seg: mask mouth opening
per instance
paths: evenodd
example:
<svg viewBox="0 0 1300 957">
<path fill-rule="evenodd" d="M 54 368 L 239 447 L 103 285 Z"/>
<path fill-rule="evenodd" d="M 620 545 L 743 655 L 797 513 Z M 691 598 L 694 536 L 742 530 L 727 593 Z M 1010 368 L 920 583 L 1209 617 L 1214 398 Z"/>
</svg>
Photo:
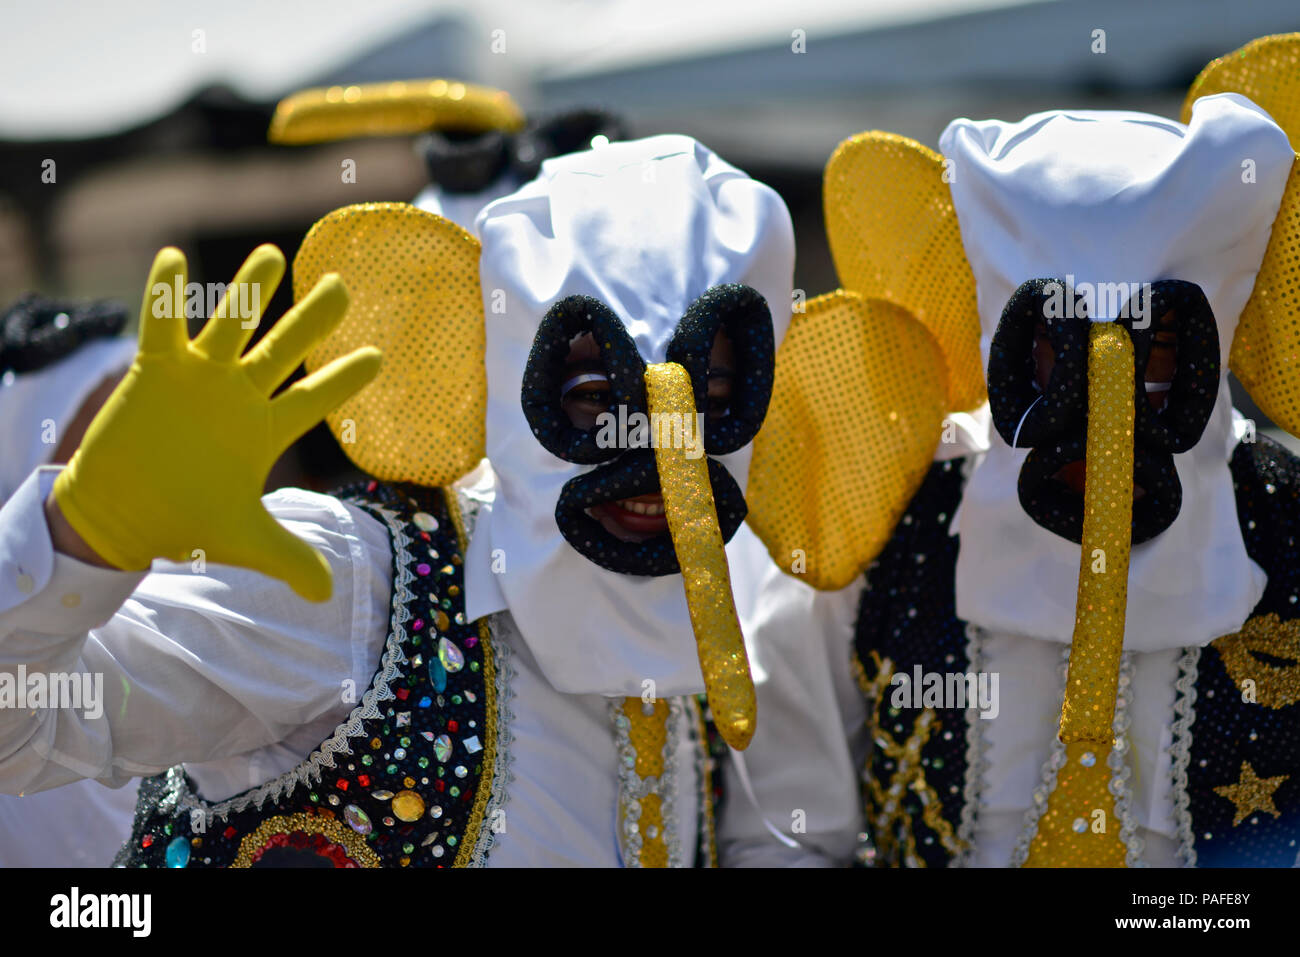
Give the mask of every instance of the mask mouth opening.
<svg viewBox="0 0 1300 957">
<path fill-rule="evenodd" d="M 622 320 L 609 306 L 592 296 L 572 295 L 556 301 L 542 319 L 529 354 L 521 390 L 522 409 L 535 439 L 551 454 L 572 464 L 596 466 L 565 483 L 554 514 L 562 536 L 575 550 L 599 566 L 623 574 L 657 576 L 680 573 L 651 439 L 664 422 L 649 406 L 645 387 L 646 365 Z M 690 380 L 695 419 L 682 410 L 668 413 L 670 440 L 685 442 L 689 458 L 705 457 L 718 524 L 724 543 L 733 538 L 748 510 L 736 479 L 713 456 L 735 452 L 753 439 L 766 414 L 774 379 L 774 336 L 770 312 L 764 298 L 751 287 L 734 283 L 711 287 L 689 305 L 668 344 L 666 359 L 681 366 Z"/>
<path fill-rule="evenodd" d="M 611 533 L 597 517 L 626 501 L 663 504 L 653 449 L 628 451 L 617 460 L 571 479 L 562 489 L 555 511 L 556 523 L 568 544 L 596 565 L 621 574 L 648 576 L 678 575 L 681 571 L 665 516 L 661 514 L 664 529 L 655 533 L 651 515 L 638 513 L 648 531 L 636 540 L 626 540 Z M 730 541 L 744 520 L 748 510 L 738 484 L 722 464 L 709 458 L 708 469 L 720 529 L 724 542 Z"/>
<path fill-rule="evenodd" d="M 1031 450 L 1021 468 L 1017 488 L 1020 503 L 1028 516 L 1040 526 L 1077 544 L 1082 542 L 1084 512 L 1083 471 L 1086 461 L 1086 435 L 1081 432 L 1066 439 Z M 1132 516 L 1132 544 L 1141 544 L 1164 532 L 1177 517 L 1181 508 L 1182 488 L 1170 453 L 1153 451 L 1139 447 L 1134 453 Z"/>
<path fill-rule="evenodd" d="M 991 413 L 998 432 L 1010 447 L 1030 449 L 1018 478 L 1018 497 L 1027 515 L 1040 526 L 1078 544 L 1082 537 L 1088 410 L 1088 300 L 1063 279 L 1033 279 L 1022 284 L 1007 302 L 990 348 L 988 379 Z M 1134 465 L 1132 511 L 1132 544 L 1140 544 L 1164 532 L 1180 514 L 1182 492 L 1172 455 L 1189 451 L 1200 440 L 1217 400 L 1220 370 L 1217 324 L 1200 286 L 1178 279 L 1139 284 L 1114 321 L 1128 333 L 1134 348 Z"/>
</svg>

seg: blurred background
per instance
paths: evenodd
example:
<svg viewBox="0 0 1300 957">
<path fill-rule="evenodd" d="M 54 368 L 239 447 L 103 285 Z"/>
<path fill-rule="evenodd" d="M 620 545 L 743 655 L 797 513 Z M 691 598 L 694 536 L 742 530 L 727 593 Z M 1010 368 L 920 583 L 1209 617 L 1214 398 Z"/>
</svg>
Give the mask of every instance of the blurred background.
<svg viewBox="0 0 1300 957">
<path fill-rule="evenodd" d="M 504 88 L 532 115 L 574 106 L 599 106 L 622 114 L 634 135 L 688 132 L 784 195 L 794 218 L 798 248 L 796 284 L 811 296 L 836 287 L 822 226 L 821 168 L 839 140 L 867 128 L 887 129 L 936 147 L 939 133 L 954 116 L 1015 120 L 1038 110 L 1060 107 L 1134 109 L 1176 117 L 1188 84 L 1206 62 L 1260 35 L 1300 29 L 1297 0 L 802 0 L 798 3 L 751 0 L 526 0 L 300 0 L 173 3 L 120 0 L 114 4 L 66 2 L 14 5 L 6 9 L 0 56 L 0 304 L 26 292 L 125 300 L 135 308 L 153 253 L 164 244 L 179 245 L 190 258 L 192 280 L 226 282 L 254 244 L 275 241 L 290 258 L 310 224 L 332 208 L 359 201 L 412 199 L 429 177 L 410 137 L 377 138 L 298 147 L 268 145 L 265 133 L 277 100 L 300 88 L 443 76 Z M 341 181 L 342 160 L 355 160 L 356 182 Z"/>
</svg>

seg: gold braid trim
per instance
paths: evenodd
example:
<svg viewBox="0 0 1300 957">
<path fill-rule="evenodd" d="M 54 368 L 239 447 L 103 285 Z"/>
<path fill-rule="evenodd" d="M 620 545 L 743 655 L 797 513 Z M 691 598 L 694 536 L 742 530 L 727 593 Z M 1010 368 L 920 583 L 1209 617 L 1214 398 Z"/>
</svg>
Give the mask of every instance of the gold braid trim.
<svg viewBox="0 0 1300 957">
<path fill-rule="evenodd" d="M 377 868 L 381 866 L 380 858 L 365 842 L 349 828 L 331 818 L 301 812 L 289 815 L 279 815 L 268 818 L 241 840 L 240 846 L 230 868 L 252 868 L 253 856 L 274 834 L 300 832 L 307 834 L 320 834 L 343 847 L 354 862 L 365 868 Z"/>
</svg>

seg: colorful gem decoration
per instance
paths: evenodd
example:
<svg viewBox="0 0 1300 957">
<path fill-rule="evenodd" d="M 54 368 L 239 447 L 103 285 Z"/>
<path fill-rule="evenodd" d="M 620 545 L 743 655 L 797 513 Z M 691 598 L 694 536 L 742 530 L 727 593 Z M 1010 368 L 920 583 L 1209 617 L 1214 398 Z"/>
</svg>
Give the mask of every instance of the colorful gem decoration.
<svg viewBox="0 0 1300 957">
<path fill-rule="evenodd" d="M 297 866 L 327 866 L 347 869 L 380 866 L 380 858 L 355 834 L 335 821 L 304 813 L 285 816 L 275 816 L 267 819 L 243 839 L 231 867 L 239 868 Z"/>
<path fill-rule="evenodd" d="M 460 671 L 465 666 L 465 659 L 463 654 L 456 644 L 444 637 L 439 639 L 438 658 L 446 672 L 453 673 Z"/>
<path fill-rule="evenodd" d="M 167 846 L 165 859 L 167 868 L 185 868 L 189 863 L 191 852 L 190 843 L 183 837 L 176 837 Z"/>
<path fill-rule="evenodd" d="M 494 782 L 497 709 L 495 652 L 485 622 L 464 625 L 461 549 L 464 538 L 459 511 L 448 510 L 442 490 L 377 484 L 366 493 L 353 492 L 351 500 L 386 524 L 397 547 L 396 561 L 408 574 L 403 591 L 404 613 L 392 615 L 399 629 L 389 637 L 385 660 L 400 663 L 379 690 L 380 714 L 362 719 L 349 744 L 357 759 L 331 745 L 338 757 L 318 771 L 323 745 L 304 785 L 300 769 L 215 805 L 202 801 L 180 765 L 141 784 L 142 814 L 132 841 L 115 863 L 125 866 L 345 867 L 462 866 L 478 861 L 486 844 L 488 801 L 500 799 L 500 782 Z M 479 732 L 462 741 L 464 752 L 454 761 L 462 727 Z M 191 840 L 201 842 L 204 856 L 192 855 Z M 438 568 L 427 563 L 430 554 L 445 564 Z M 386 672 L 376 661 L 376 683 Z M 444 778 L 460 785 L 448 789 Z"/>
<path fill-rule="evenodd" d="M 355 831 L 363 836 L 369 834 L 373 829 L 373 825 L 369 817 L 364 810 L 355 805 L 348 805 L 344 810 L 344 818 L 347 824 Z"/>
<path fill-rule="evenodd" d="M 441 763 L 445 763 L 450 758 L 452 751 L 452 742 L 450 737 L 444 734 L 437 737 L 433 742 L 436 760 Z"/>
</svg>

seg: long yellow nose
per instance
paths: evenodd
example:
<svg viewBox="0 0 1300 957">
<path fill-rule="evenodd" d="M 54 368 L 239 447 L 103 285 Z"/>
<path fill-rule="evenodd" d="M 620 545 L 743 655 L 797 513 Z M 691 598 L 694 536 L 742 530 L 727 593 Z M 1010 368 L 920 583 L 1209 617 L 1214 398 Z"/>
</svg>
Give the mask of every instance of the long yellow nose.
<svg viewBox="0 0 1300 957">
<path fill-rule="evenodd" d="M 730 582 L 729 571 L 714 501 L 690 377 L 684 368 L 675 362 L 648 365 L 644 378 L 655 441 L 655 456 L 669 530 L 680 567 L 710 708 L 722 738 L 734 749 L 747 748 L 756 727 L 756 697 Z"/>
<path fill-rule="evenodd" d="M 1125 866 L 1126 853 L 1110 787 L 1113 722 L 1124 633 L 1131 536 L 1134 448 L 1134 347 L 1125 329 L 1110 321 L 1093 325 L 1090 331 L 1088 373 L 1089 389 L 1083 526 L 1075 624 L 1059 733 L 1066 756 L 1031 846 L 1025 866 Z"/>
</svg>

